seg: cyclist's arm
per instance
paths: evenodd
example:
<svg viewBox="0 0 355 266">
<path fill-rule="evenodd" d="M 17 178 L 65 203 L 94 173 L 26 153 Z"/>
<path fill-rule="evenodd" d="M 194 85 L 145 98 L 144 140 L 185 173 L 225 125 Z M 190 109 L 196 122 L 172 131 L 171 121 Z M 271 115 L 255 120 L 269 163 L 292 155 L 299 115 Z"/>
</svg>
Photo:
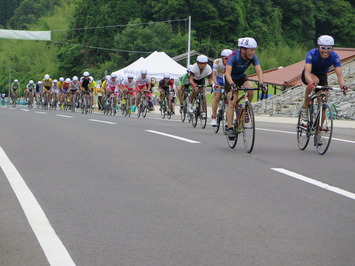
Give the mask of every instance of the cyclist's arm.
<svg viewBox="0 0 355 266">
<path fill-rule="evenodd" d="M 229 84 L 233 84 L 234 83 L 232 78 L 231 76 L 232 66 L 228 65 L 226 67 L 225 73 L 225 77 L 227 81 Z"/>
<path fill-rule="evenodd" d="M 217 85 L 218 84 L 217 81 L 217 72 L 218 71 L 214 70 L 213 69 L 212 76 L 213 83 Z"/>
<path fill-rule="evenodd" d="M 335 70 L 335 72 L 337 76 L 339 85 L 342 86 L 344 86 L 344 79 L 342 71 L 342 67 L 336 67 Z"/>
<path fill-rule="evenodd" d="M 259 84 L 262 84 L 263 82 L 263 72 L 260 65 L 255 65 L 255 68 L 257 73 Z"/>
</svg>

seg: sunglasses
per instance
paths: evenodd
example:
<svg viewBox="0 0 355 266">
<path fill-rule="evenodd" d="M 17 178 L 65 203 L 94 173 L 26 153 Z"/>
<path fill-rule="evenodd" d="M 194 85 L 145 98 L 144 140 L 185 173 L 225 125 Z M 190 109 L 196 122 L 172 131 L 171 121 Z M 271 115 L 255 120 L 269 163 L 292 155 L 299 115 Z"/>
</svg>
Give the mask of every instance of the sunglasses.
<svg viewBox="0 0 355 266">
<path fill-rule="evenodd" d="M 318 47 L 322 50 L 332 50 L 332 47 L 319 46 L 321 47 Z"/>
<path fill-rule="evenodd" d="M 224 57 L 222 58 L 227 60 L 228 58 L 229 57 Z"/>
</svg>

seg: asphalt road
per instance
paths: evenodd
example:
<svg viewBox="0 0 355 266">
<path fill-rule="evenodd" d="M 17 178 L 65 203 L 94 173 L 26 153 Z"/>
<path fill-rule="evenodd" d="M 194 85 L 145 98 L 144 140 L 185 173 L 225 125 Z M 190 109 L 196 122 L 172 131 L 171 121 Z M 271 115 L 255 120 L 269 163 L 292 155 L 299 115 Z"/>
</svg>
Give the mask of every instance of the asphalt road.
<svg viewBox="0 0 355 266">
<path fill-rule="evenodd" d="M 180 121 L 178 115 L 169 120 L 162 120 L 159 115 L 150 113 L 145 119 L 104 116 L 100 114 L 83 115 L 79 113 L 52 111 L 40 113 L 36 109 L 27 111 L 0 107 L 0 145 L 27 185 L 48 219 L 51 226 L 76 265 L 355 265 L 355 201 L 342 193 L 355 193 L 354 157 L 355 153 L 355 129 L 335 128 L 331 146 L 324 156 L 318 155 L 311 144 L 305 151 L 298 150 L 294 125 L 269 122 L 257 122 L 255 149 L 251 154 L 245 153 L 241 140 L 234 150 L 229 148 L 222 133 L 215 134 L 209 124 L 205 130 Z M 4 170 L 0 172 L 0 265 L 49 265 L 49 260 L 43 251 L 46 241 L 40 244 L 25 215 Z M 272 169 L 285 169 L 313 181 L 308 183 Z M 340 194 L 310 183 L 314 182 L 341 189 Z M 157 134 L 147 130 L 174 135 L 186 139 L 179 139 Z M 4 158 L 0 165 L 5 170 Z"/>
</svg>

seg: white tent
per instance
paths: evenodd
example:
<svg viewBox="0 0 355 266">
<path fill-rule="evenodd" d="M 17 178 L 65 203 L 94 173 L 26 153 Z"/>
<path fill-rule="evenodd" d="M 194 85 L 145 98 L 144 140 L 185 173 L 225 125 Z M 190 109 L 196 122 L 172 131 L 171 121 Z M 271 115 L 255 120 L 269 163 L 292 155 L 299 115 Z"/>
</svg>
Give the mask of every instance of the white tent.
<svg viewBox="0 0 355 266">
<path fill-rule="evenodd" d="M 159 52 L 155 51 L 146 58 L 141 58 L 126 67 L 115 72 L 119 75 L 124 75 L 127 73 L 134 73 L 135 75 L 139 75 L 141 69 L 146 69 L 148 72 L 148 76 L 153 77 L 159 79 L 163 78 L 164 73 L 169 73 L 172 78 L 177 79 L 183 75 L 186 71 L 186 68 L 181 65 L 175 61 L 164 52 Z"/>
</svg>

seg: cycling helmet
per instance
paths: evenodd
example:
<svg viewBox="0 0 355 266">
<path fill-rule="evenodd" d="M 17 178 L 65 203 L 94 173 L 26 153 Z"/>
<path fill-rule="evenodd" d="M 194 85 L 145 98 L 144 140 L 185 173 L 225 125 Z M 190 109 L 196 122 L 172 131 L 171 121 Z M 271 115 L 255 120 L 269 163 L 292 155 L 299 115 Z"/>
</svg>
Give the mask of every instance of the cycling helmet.
<svg viewBox="0 0 355 266">
<path fill-rule="evenodd" d="M 78 81 L 78 77 L 77 76 L 73 76 L 72 80 L 74 81 Z"/>
<path fill-rule="evenodd" d="M 110 77 L 111 75 L 111 78 L 117 78 L 117 74 L 115 73 L 111 73 Z"/>
<path fill-rule="evenodd" d="M 34 84 L 34 82 L 35 81 L 31 80 L 30 79 L 29 84 Z"/>
<path fill-rule="evenodd" d="M 254 38 L 249 37 L 246 37 L 238 39 L 238 47 L 249 48 L 257 48 L 257 43 Z"/>
<path fill-rule="evenodd" d="M 72 82 L 71 81 L 71 79 L 70 78 L 66 78 L 65 82 L 68 83 Z"/>
<path fill-rule="evenodd" d="M 170 79 L 170 74 L 168 73 L 164 73 L 164 79 Z"/>
<path fill-rule="evenodd" d="M 147 70 L 145 69 L 141 69 L 140 73 L 143 74 L 141 75 L 147 74 Z"/>
<path fill-rule="evenodd" d="M 15 78 L 14 83 L 18 83 L 18 80 L 16 79 Z"/>
<path fill-rule="evenodd" d="M 221 56 L 224 57 L 228 57 L 233 51 L 229 49 L 224 49 L 223 51 L 222 49 Z"/>
<path fill-rule="evenodd" d="M 325 45 L 334 46 L 334 41 L 333 37 L 332 37 L 328 35 L 323 35 L 319 37 L 317 41 L 317 45 L 319 46 L 321 45 Z"/>
<path fill-rule="evenodd" d="M 53 83 L 57 83 L 59 81 L 55 79 L 54 78 Z"/>
<path fill-rule="evenodd" d="M 42 83 L 42 81 L 38 81 L 38 84 L 41 85 Z"/>
<path fill-rule="evenodd" d="M 106 78 L 106 80 L 110 79 L 110 77 L 112 76 L 108 75 L 104 78 Z"/>
<path fill-rule="evenodd" d="M 46 80 L 50 79 L 49 73 L 48 75 L 47 73 L 44 77 L 45 81 Z"/>
<path fill-rule="evenodd" d="M 208 63 L 208 57 L 205 55 L 200 55 L 198 56 L 196 61 L 199 63 Z"/>
<path fill-rule="evenodd" d="M 130 72 L 127 76 L 128 79 L 131 78 L 133 79 L 134 77 L 135 76 L 131 73 Z"/>
<path fill-rule="evenodd" d="M 86 70 L 83 74 L 84 77 L 89 77 L 90 75 L 91 74 L 87 71 Z"/>
<path fill-rule="evenodd" d="M 62 78 L 61 76 L 59 79 L 60 82 L 63 82 L 64 80 L 63 76 Z"/>
</svg>

